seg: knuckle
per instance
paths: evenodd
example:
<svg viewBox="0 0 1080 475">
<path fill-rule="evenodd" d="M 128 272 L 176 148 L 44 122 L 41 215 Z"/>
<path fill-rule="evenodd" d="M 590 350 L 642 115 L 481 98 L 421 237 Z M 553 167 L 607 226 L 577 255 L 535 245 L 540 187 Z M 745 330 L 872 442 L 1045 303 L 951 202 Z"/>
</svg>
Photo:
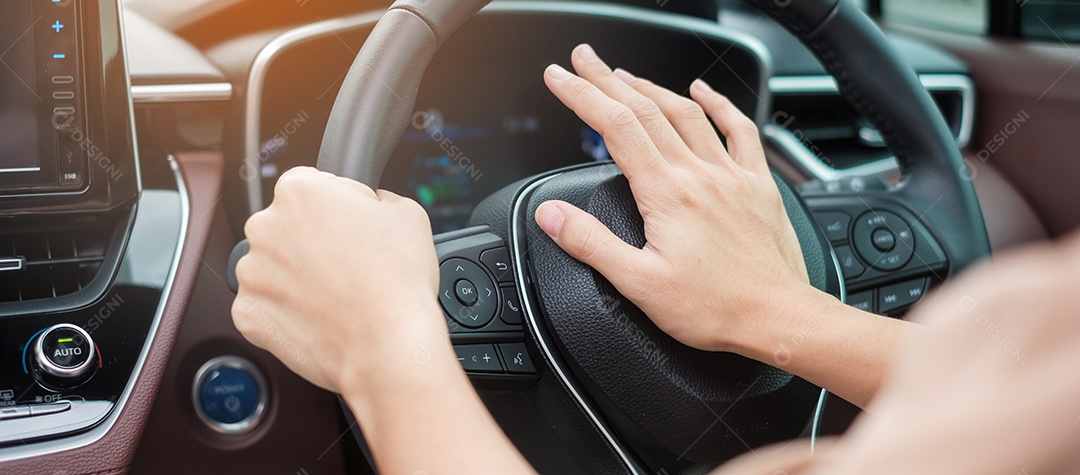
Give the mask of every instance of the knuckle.
<svg viewBox="0 0 1080 475">
<path fill-rule="evenodd" d="M 705 116 L 703 108 L 695 102 L 690 100 L 680 98 L 675 100 L 672 106 L 675 116 L 680 119 L 703 120 Z"/>
<path fill-rule="evenodd" d="M 729 109 L 734 107 L 733 103 L 727 97 L 717 93 L 711 93 L 706 99 L 706 106 L 710 114 L 722 117 Z"/>
<path fill-rule="evenodd" d="M 592 98 L 595 91 L 592 85 L 587 81 L 580 79 L 573 79 L 570 88 L 570 95 L 579 103 L 587 101 Z"/>
<path fill-rule="evenodd" d="M 254 214 L 248 218 L 244 225 L 244 235 L 250 240 L 260 238 L 262 237 L 268 225 L 267 220 L 266 211 L 262 211 Z"/>
<path fill-rule="evenodd" d="M 628 106 L 633 110 L 638 121 L 643 124 L 648 124 L 665 121 L 667 120 L 663 112 L 655 102 L 644 96 L 639 95 L 630 100 Z"/>
<path fill-rule="evenodd" d="M 652 115 L 659 111 L 654 102 L 648 98 L 642 95 L 634 95 L 627 101 L 626 105 L 638 115 L 639 117 L 645 115 Z"/>
<path fill-rule="evenodd" d="M 249 338 L 254 332 L 257 319 L 255 315 L 257 305 L 253 297 L 241 293 L 233 302 L 231 309 L 231 315 L 234 326 L 245 338 Z"/>
<path fill-rule="evenodd" d="M 738 117 L 733 125 L 735 132 L 742 135 L 751 136 L 755 136 L 759 135 L 759 131 L 757 125 L 749 118 L 739 113 Z"/>
<path fill-rule="evenodd" d="M 606 126 L 611 130 L 617 131 L 630 129 L 637 119 L 636 114 L 627 106 L 622 104 L 618 104 L 611 107 L 608 114 Z"/>
<path fill-rule="evenodd" d="M 404 213 L 410 218 L 414 220 L 428 220 L 427 212 L 419 202 L 411 199 L 402 199 L 400 203 Z"/>
<path fill-rule="evenodd" d="M 594 230 L 588 227 L 579 227 L 573 234 L 574 238 L 572 243 L 572 247 L 579 260 L 587 262 L 591 261 L 595 256 L 599 248 L 598 238 Z"/>
<path fill-rule="evenodd" d="M 252 269 L 253 262 L 252 261 L 253 257 L 249 255 L 241 258 L 236 265 L 235 272 L 238 283 L 246 287 L 250 288 L 253 283 L 254 285 Z"/>
</svg>

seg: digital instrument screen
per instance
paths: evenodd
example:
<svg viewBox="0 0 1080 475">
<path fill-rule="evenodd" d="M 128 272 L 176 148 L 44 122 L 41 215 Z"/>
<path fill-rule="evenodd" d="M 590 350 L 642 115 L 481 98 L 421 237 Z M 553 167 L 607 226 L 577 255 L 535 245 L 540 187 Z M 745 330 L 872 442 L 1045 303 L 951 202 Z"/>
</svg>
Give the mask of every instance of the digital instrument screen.
<svg viewBox="0 0 1080 475">
<path fill-rule="evenodd" d="M 435 234 L 464 228 L 478 203 L 504 187 L 526 177 L 572 165 L 610 159 L 604 140 L 546 89 L 542 72 L 551 62 L 567 65 L 570 51 L 580 42 L 589 42 L 610 61 L 683 95 L 693 79 L 700 77 L 715 86 L 743 111 L 757 111 L 760 104 L 763 70 L 754 54 L 723 39 L 702 37 L 682 29 L 661 30 L 604 17 L 547 15 L 527 16 L 494 14 L 477 16 L 455 33 L 428 66 L 408 125 L 381 178 L 378 186 L 417 200 L 427 211 Z M 259 160 L 241 171 L 242 178 L 262 179 L 263 203 L 270 204 L 278 177 L 290 167 L 316 164 L 327 122 L 342 80 L 356 56 L 355 45 L 362 44 L 367 30 L 360 29 L 317 37 L 280 53 L 268 69 L 261 93 L 258 148 L 250 153 Z M 723 65 L 716 57 L 723 51 Z"/>
<path fill-rule="evenodd" d="M 0 16 L 0 90 L 0 173 L 36 172 L 40 170 L 38 104 L 40 100 L 36 90 L 36 67 L 33 29 L 36 25 L 31 1 L 10 1 L 5 4 L 5 14 Z"/>
</svg>

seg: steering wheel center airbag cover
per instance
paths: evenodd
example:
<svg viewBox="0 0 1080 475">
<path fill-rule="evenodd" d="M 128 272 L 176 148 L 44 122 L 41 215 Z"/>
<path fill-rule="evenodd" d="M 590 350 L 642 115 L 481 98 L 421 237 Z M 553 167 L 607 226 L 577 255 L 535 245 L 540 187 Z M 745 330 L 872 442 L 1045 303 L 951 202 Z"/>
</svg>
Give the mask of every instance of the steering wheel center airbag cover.
<svg viewBox="0 0 1080 475">
<path fill-rule="evenodd" d="M 585 387 L 609 422 L 636 449 L 660 444 L 667 453 L 659 457 L 708 464 L 719 463 L 754 447 L 799 436 L 809 420 L 820 390 L 782 370 L 732 354 L 700 351 L 681 344 L 656 327 L 641 310 L 619 294 L 602 275 L 563 252 L 531 219 L 538 205 L 550 199 L 564 200 L 591 213 L 627 242 L 641 248 L 645 243 L 643 224 L 626 179 L 613 164 L 567 171 L 543 183 L 528 196 L 527 216 L 517 216 L 528 223 L 526 240 L 529 268 L 542 311 L 535 317 L 541 320 L 577 381 Z M 825 243 L 791 190 L 782 185 L 815 286 L 836 292 L 838 285 L 830 247 Z"/>
</svg>

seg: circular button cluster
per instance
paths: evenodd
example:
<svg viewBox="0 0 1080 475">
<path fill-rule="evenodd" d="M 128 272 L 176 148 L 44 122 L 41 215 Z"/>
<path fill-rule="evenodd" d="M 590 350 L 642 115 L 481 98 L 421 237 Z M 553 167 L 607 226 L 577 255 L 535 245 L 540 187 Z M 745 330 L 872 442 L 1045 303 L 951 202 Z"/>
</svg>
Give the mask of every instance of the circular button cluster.
<svg viewBox="0 0 1080 475">
<path fill-rule="evenodd" d="M 853 231 L 853 245 L 860 256 L 873 267 L 882 270 L 889 271 L 896 270 L 904 266 L 912 257 L 915 245 L 913 234 L 908 224 L 901 218 L 895 214 L 885 211 L 876 210 L 864 213 L 856 220 Z"/>
<path fill-rule="evenodd" d="M 440 279 L 441 285 L 439 299 L 441 304 L 454 321 L 468 328 L 480 328 L 491 322 L 496 315 L 500 303 L 497 285 L 480 266 L 466 259 L 452 258 L 444 262 L 440 267 Z"/>
<path fill-rule="evenodd" d="M 43 332 L 34 348 L 36 365 L 43 371 L 51 376 L 70 380 L 82 377 L 93 367 L 96 357 L 94 344 L 89 334 L 80 327 L 69 324 L 58 324 Z"/>
<path fill-rule="evenodd" d="M 248 432 L 254 428 L 261 418 L 267 404 L 267 390 L 264 378 L 255 366 L 247 360 L 239 357 L 226 355 L 217 357 L 208 361 L 197 371 L 193 388 L 193 397 L 197 414 L 202 421 L 217 432 L 235 434 Z"/>
</svg>

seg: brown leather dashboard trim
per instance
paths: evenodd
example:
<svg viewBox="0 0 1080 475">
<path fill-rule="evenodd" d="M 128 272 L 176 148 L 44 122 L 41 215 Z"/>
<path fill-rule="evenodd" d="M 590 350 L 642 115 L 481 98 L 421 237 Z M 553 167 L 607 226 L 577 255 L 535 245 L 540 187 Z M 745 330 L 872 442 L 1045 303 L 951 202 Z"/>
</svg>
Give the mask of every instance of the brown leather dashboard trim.
<svg viewBox="0 0 1080 475">
<path fill-rule="evenodd" d="M 186 185 L 189 202 L 189 214 L 187 234 L 166 306 L 161 318 L 158 329 L 140 375 L 126 404 L 111 430 L 97 442 L 76 449 L 12 461 L 0 465 L 0 473 L 107 475 L 125 473 L 130 465 L 153 405 L 191 294 L 211 225 L 210 215 L 220 198 L 224 157 L 219 152 L 193 152 L 174 155 Z"/>
</svg>

